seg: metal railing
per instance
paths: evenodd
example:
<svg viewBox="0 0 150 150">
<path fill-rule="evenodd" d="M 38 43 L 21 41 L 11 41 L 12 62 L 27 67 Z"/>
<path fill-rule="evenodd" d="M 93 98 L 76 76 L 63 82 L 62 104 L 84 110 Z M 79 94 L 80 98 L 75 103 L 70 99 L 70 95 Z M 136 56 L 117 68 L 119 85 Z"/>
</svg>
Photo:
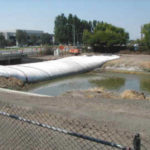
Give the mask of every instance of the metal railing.
<svg viewBox="0 0 150 150">
<path fill-rule="evenodd" d="M 21 48 L 17 50 L 10 50 L 12 49 L 8 50 L 1 50 L 0 53 L 0 57 L 4 57 L 17 56 L 27 56 L 34 55 L 32 56 L 37 55 L 43 53 L 44 53 L 44 51 L 45 49 L 41 47 L 42 48 Z"/>
</svg>

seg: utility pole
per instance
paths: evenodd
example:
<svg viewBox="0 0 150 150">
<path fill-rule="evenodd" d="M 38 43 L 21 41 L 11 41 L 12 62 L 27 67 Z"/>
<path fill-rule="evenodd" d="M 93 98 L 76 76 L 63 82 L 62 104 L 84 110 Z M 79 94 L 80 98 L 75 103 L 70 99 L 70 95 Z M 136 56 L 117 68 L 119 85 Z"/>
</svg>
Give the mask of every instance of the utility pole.
<svg viewBox="0 0 150 150">
<path fill-rule="evenodd" d="M 76 25 L 72 24 L 73 34 L 73 46 L 77 45 L 75 43 L 76 38 L 75 40 L 75 26 Z"/>
</svg>

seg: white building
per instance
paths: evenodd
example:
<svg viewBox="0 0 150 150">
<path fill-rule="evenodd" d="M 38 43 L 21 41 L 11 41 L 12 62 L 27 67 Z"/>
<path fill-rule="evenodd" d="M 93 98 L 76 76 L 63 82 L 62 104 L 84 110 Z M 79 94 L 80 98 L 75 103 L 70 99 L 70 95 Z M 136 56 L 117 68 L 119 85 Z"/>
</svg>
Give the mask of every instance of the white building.
<svg viewBox="0 0 150 150">
<path fill-rule="evenodd" d="M 45 32 L 38 30 L 28 30 L 20 29 L 16 29 L 14 30 L 10 30 L 0 31 L 0 34 L 1 32 L 4 36 L 6 40 L 12 40 L 16 42 L 17 43 L 16 39 L 16 35 L 17 31 L 21 30 L 22 31 L 26 32 L 29 36 L 34 35 L 39 37 L 39 36 Z"/>
<path fill-rule="evenodd" d="M 22 31 L 26 32 L 28 36 L 34 35 L 38 37 L 40 37 L 44 32 L 45 31 L 37 30 L 28 30 L 20 29 L 17 29 L 13 30 L 6 30 L 0 31 L 0 34 L 1 32 L 4 36 L 6 40 L 9 40 L 13 42 L 14 44 L 15 46 L 15 44 L 18 45 L 18 42 L 16 40 L 16 35 L 17 31 Z M 54 45 L 55 41 L 54 34 L 50 34 L 51 38 L 50 39 L 51 43 L 53 43 Z"/>
<path fill-rule="evenodd" d="M 20 29 L 16 29 L 14 30 L 10 30 L 0 31 L 0 34 L 1 32 L 4 36 L 6 40 L 8 40 L 12 37 L 16 37 L 16 32 L 19 30 L 26 32 L 28 35 L 34 35 L 39 36 L 45 32 L 38 30 L 28 30 Z"/>
</svg>

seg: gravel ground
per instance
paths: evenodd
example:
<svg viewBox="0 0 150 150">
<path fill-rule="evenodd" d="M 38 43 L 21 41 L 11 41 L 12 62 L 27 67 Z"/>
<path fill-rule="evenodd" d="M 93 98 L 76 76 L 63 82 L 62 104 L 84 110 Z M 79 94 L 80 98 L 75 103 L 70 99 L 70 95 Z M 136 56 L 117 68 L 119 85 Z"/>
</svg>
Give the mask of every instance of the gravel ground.
<svg viewBox="0 0 150 150">
<path fill-rule="evenodd" d="M 150 135 L 150 129 L 149 131 L 150 123 L 150 101 L 146 100 L 134 100 L 110 99 L 102 98 L 100 94 L 93 97 L 83 96 L 83 94 L 79 92 L 75 92 L 75 93 L 63 96 L 55 97 L 42 97 L 30 95 L 25 95 L 23 94 L 0 90 L 0 100 L 3 101 L 23 106 L 33 107 L 35 106 L 49 111 L 52 113 L 60 114 L 71 118 L 82 119 L 86 119 L 96 121 L 103 125 L 106 124 L 112 128 L 119 128 L 119 129 L 142 133 Z"/>
</svg>

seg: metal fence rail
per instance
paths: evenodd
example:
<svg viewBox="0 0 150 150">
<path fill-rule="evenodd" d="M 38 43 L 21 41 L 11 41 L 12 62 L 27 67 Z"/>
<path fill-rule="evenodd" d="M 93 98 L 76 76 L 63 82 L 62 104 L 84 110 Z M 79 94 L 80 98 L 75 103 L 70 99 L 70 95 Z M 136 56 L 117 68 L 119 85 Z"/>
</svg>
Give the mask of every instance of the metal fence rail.
<svg viewBox="0 0 150 150">
<path fill-rule="evenodd" d="M 107 126 L 103 127 L 96 124 L 91 123 L 85 120 L 81 121 L 73 120 L 52 114 L 50 112 L 28 107 L 22 107 L 8 104 L 1 102 L 0 103 L 0 149 L 13 150 L 23 150 L 27 149 L 32 150 L 71 150 L 69 149 L 76 150 L 106 150 L 117 149 L 128 150 L 130 147 L 135 150 L 145 149 L 148 150 L 150 147 L 149 138 L 147 137 L 142 138 L 142 142 L 139 135 L 133 136 L 134 134 L 123 131 L 118 131 L 107 128 Z"/>
<path fill-rule="evenodd" d="M 16 115 L 8 114 L 10 113 L 2 112 L 0 110 L 0 115 L 1 115 L 12 118 L 13 119 L 19 120 L 24 122 L 38 126 L 45 128 L 50 129 L 54 131 L 55 131 L 66 134 L 76 137 L 81 138 L 85 140 L 90 140 L 88 141 L 99 143 L 107 146 L 114 147 L 118 149 L 125 150 L 129 149 L 121 145 L 111 142 L 106 141 L 99 139 L 88 136 L 81 134 L 69 131 L 59 128 L 45 124 L 40 123 L 36 121 L 30 120 L 20 117 Z"/>
</svg>

